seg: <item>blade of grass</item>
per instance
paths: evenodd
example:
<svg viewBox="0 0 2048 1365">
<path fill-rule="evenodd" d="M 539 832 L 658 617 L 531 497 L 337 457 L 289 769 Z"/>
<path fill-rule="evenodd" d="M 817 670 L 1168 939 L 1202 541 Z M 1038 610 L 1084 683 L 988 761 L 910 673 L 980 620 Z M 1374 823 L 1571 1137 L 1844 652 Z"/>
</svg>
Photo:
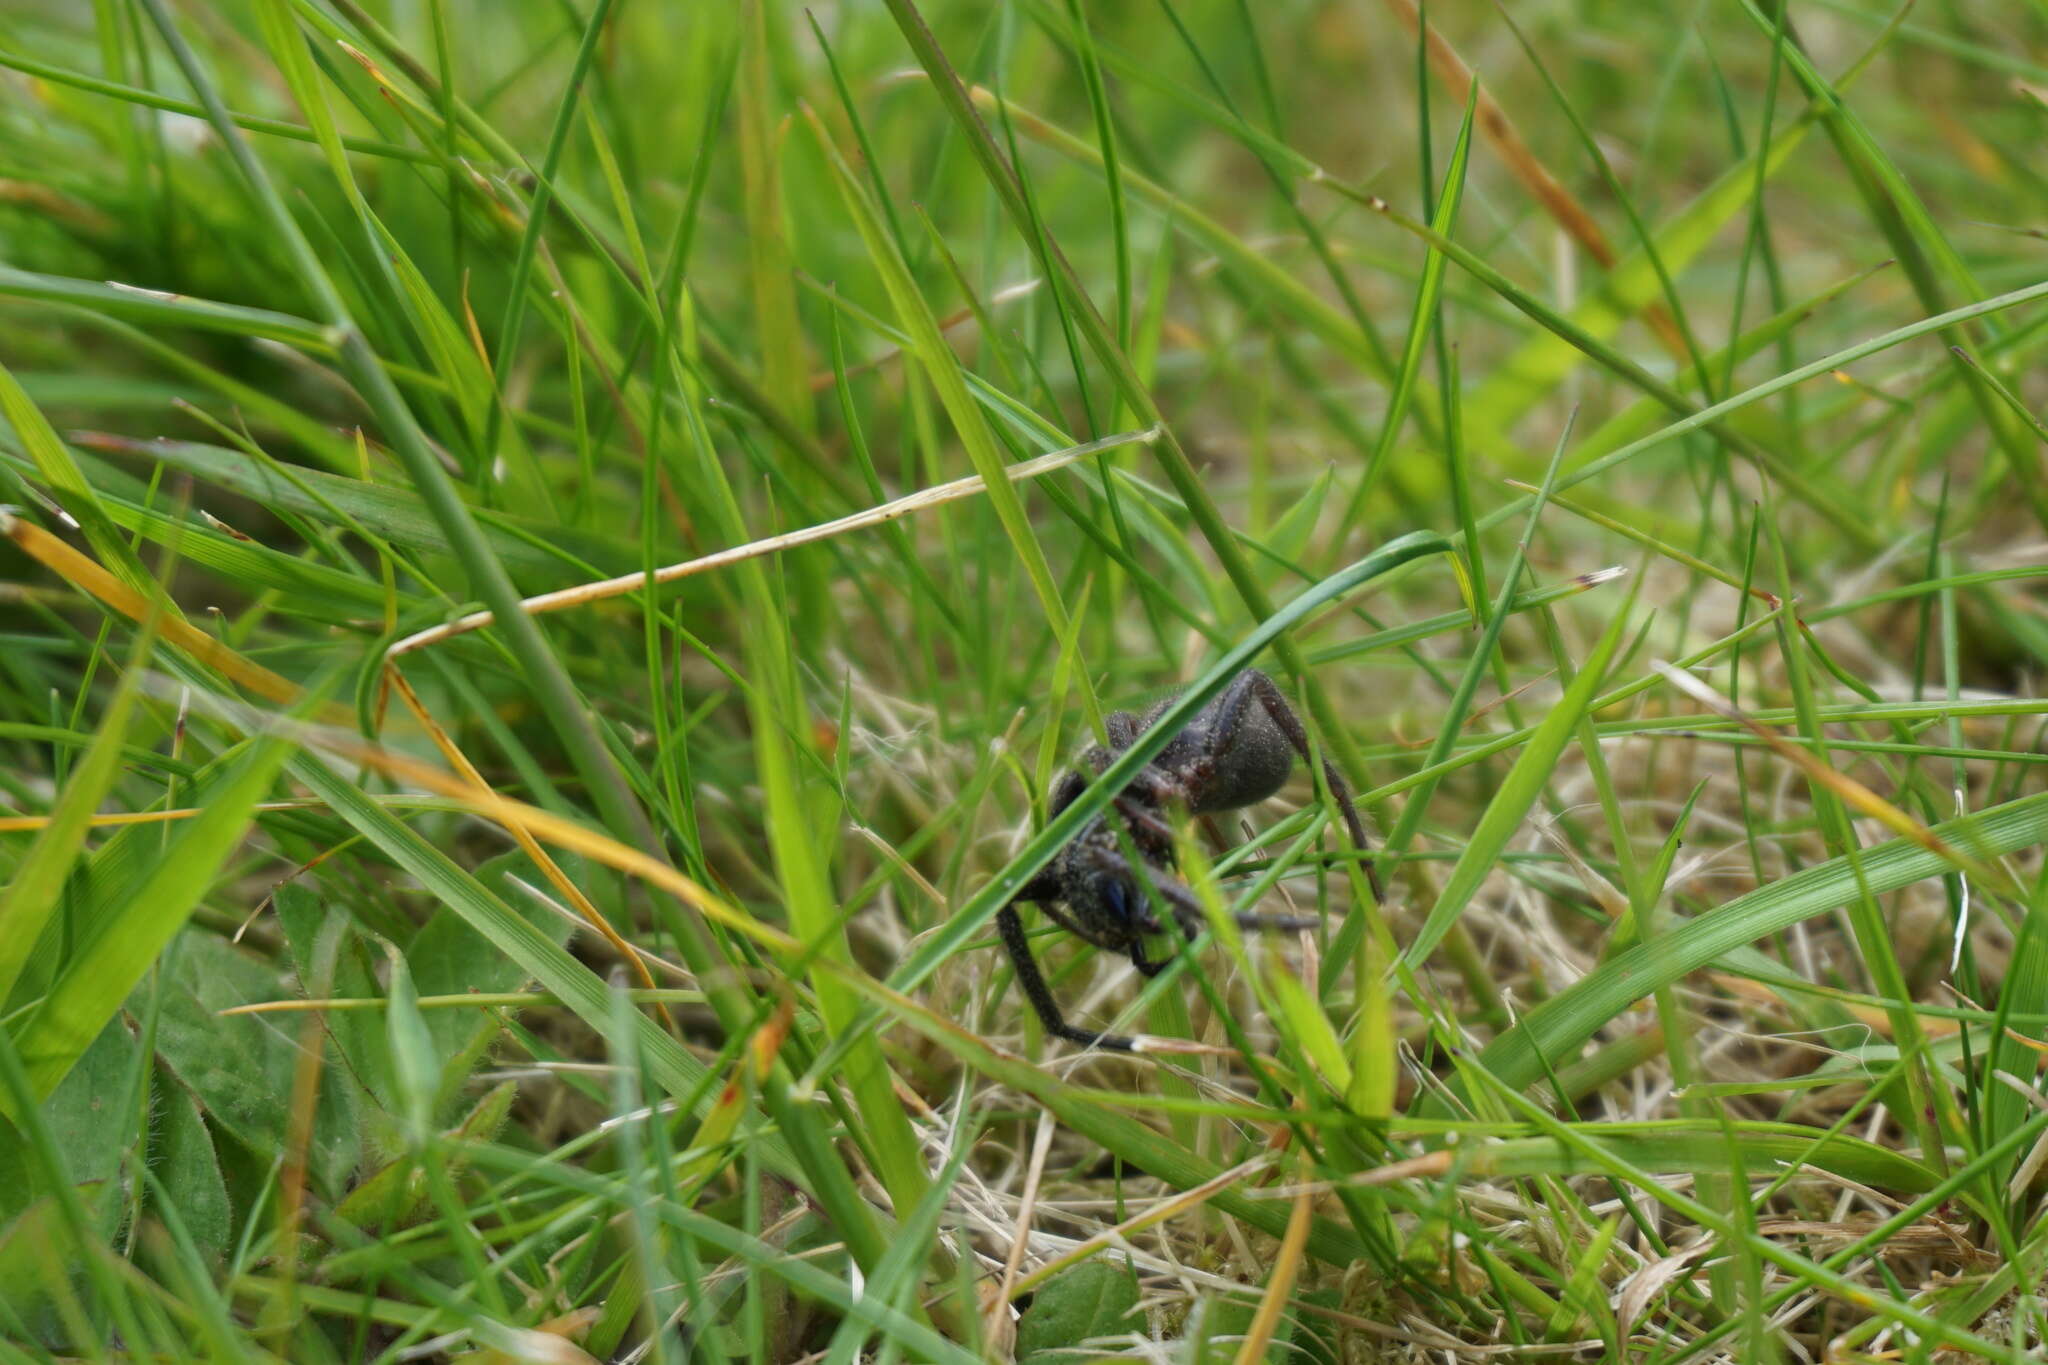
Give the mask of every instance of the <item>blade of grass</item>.
<svg viewBox="0 0 2048 1365">
<path fill-rule="evenodd" d="M 1487 806 L 1423 924 L 1404 951 L 1403 959 L 1410 968 L 1419 968 L 1453 926 L 1496 863 L 1551 777 L 1558 759 L 1575 734 L 1592 701 L 1628 623 L 1630 613 L 1626 606 L 1617 612 L 1557 704 L 1539 724 Z"/>
<path fill-rule="evenodd" d="M 860 183 L 815 115 L 809 116 L 817 144 L 835 171 L 843 200 L 908 334 L 910 347 L 937 392 L 988 493 L 992 505 L 1056 636 L 1067 635 L 1068 614 L 1017 492 L 1007 474 L 1007 463 L 979 407 L 970 398 L 958 361 Z M 1085 668 L 1076 671 L 1083 706 L 1098 737 L 1102 734 L 1101 712 Z"/>
<path fill-rule="evenodd" d="M 0 1006 L 7 1001 L 50 916 L 58 909 L 65 884 L 93 826 L 93 817 L 121 771 L 136 694 L 135 678 L 146 665 L 155 635 L 146 627 L 141 633 L 89 748 L 73 770 L 45 825 L 26 854 L 10 870 L 8 882 L 0 891 Z"/>
<path fill-rule="evenodd" d="M 1421 278 L 1410 317 L 1407 340 L 1401 355 L 1378 438 L 1348 501 L 1340 527 L 1340 535 L 1361 522 L 1363 511 L 1400 434 L 1417 385 L 1430 335 L 1441 327 L 1440 294 L 1447 258 L 1432 245 L 1426 248 Z M 1444 175 L 1444 186 L 1432 222 L 1433 229 L 1444 238 L 1454 237 L 1467 171 L 1479 87 L 1473 82 L 1453 152 Z"/>
<path fill-rule="evenodd" d="M 170 840 L 148 877 L 118 904 L 109 907 L 96 936 L 75 945 L 36 1007 L 11 1030 L 30 1086 L 39 1100 L 48 1096 L 136 987 L 162 950 L 191 915 L 251 826 L 254 805 L 267 793 L 296 746 L 273 739 L 254 742 L 209 788 L 202 810 Z M 5 1116 L 18 1120 L 21 1115 L 9 1104 Z"/>
<path fill-rule="evenodd" d="M 1516 1026 L 1490 1043 L 1474 1061 L 1505 1086 L 1526 1086 L 1541 1078 L 1544 1059 L 1563 1059 L 1652 990 L 1710 966 L 1723 955 L 1843 905 L 1859 893 L 1859 877 L 1846 858 L 1837 857 L 1760 887 L 1693 919 L 1675 924 L 1654 942 L 1628 949 L 1523 1016 Z M 1982 858 L 2000 857 L 2048 839 L 2048 794 L 2037 793 L 1932 827 L 1936 837 Z M 1946 871 L 1952 864 L 1912 840 L 1895 839 L 1865 849 L 1860 856 L 1861 885 L 1877 896 Z M 1442 1112 L 1433 1102 L 1427 1111 Z"/>
</svg>

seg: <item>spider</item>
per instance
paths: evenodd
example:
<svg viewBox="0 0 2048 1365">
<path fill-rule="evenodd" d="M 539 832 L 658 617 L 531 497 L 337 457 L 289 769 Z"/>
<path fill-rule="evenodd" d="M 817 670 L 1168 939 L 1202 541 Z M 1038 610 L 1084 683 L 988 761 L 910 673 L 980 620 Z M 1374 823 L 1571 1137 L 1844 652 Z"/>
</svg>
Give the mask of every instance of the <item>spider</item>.
<svg viewBox="0 0 2048 1365">
<path fill-rule="evenodd" d="M 1196 714 L 1112 802 L 1142 860 L 1135 865 L 1124 855 L 1106 810 L 1089 821 L 996 915 L 997 926 L 1021 986 L 1048 1033 L 1079 1044 L 1121 1051 L 1141 1050 L 1134 1039 L 1073 1026 L 1066 1021 L 1028 947 L 1017 905 L 1028 901 L 1070 932 L 1095 946 L 1128 955 L 1135 969 L 1150 978 L 1168 964 L 1146 958 L 1144 936 L 1166 932 L 1153 907 L 1164 902 L 1182 932 L 1193 940 L 1204 923 L 1194 894 L 1175 875 L 1174 831 L 1163 815 L 1173 802 L 1198 815 L 1249 807 L 1276 794 L 1293 770 L 1295 756 L 1312 761 L 1305 727 L 1271 677 L 1250 668 L 1236 675 L 1216 699 Z M 1109 746 L 1090 746 L 1080 762 L 1096 776 L 1155 724 L 1176 698 L 1170 694 L 1142 715 L 1119 711 L 1104 718 Z M 1322 769 L 1356 848 L 1368 847 L 1365 831 L 1343 779 L 1326 759 Z M 1052 791 L 1049 819 L 1066 809 L 1088 785 L 1081 771 L 1068 771 Z M 1285 929 L 1312 927 L 1314 921 L 1240 915 L 1239 922 L 1248 928 Z M 1377 877 L 1367 868 L 1376 899 L 1380 893 Z"/>
</svg>

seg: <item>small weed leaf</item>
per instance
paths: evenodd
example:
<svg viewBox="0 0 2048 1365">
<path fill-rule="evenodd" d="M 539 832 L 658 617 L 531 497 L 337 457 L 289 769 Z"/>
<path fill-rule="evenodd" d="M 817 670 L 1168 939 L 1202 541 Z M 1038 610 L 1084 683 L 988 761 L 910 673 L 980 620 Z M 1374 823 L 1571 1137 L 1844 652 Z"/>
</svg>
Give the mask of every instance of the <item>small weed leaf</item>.
<svg viewBox="0 0 2048 1365">
<path fill-rule="evenodd" d="M 1097 1259 L 1079 1264 L 1042 1287 L 1019 1320 L 1016 1342 L 1016 1359 L 1046 1365 L 1083 1360 L 1089 1343 L 1145 1330 L 1145 1317 L 1137 1312 L 1138 1288 L 1132 1275 L 1125 1269 Z"/>
</svg>

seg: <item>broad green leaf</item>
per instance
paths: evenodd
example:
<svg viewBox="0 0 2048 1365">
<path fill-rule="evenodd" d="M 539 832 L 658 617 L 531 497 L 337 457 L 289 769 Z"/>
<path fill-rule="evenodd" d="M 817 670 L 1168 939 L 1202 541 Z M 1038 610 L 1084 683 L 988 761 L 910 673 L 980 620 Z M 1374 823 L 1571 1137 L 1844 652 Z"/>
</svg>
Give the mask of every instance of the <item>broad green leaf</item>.
<svg viewBox="0 0 2048 1365">
<path fill-rule="evenodd" d="M 216 1264 L 225 1260 L 231 1246 L 232 1208 L 212 1136 L 191 1094 L 166 1078 L 156 1105 L 160 1116 L 152 1161 L 167 1200 L 176 1206 L 177 1215 L 197 1248 Z"/>
<path fill-rule="evenodd" d="M 456 995 L 468 992 L 510 992 L 524 985 L 529 976 L 516 962 L 494 951 L 489 941 L 455 911 L 443 905 L 404 949 L 414 986 L 423 996 Z M 512 853 L 477 870 L 478 882 L 498 890 L 506 905 L 555 943 L 565 943 L 572 926 L 531 896 L 515 892 L 506 882 L 507 869 L 538 886 L 546 885 L 523 854 Z M 439 1010 L 423 1013 L 424 1024 L 442 1067 L 471 1052 L 479 1034 L 496 1034 L 499 1025 L 485 1012 L 461 1010 Z M 581 860 L 563 856 L 562 863 L 571 877 L 584 870 Z M 443 1094 L 459 1077 L 443 1077 Z"/>
<path fill-rule="evenodd" d="M 66 1341 L 65 1327 L 51 1303 L 51 1278 L 60 1275 L 73 1282 L 74 1292 L 78 1287 L 78 1247 L 53 1199 L 46 1196 L 34 1200 L 0 1230 L 0 1307 L 30 1335 L 46 1346 Z M 19 1153 L 23 1145 L 9 1134 L 10 1141 L 0 1146 Z"/>
<path fill-rule="evenodd" d="M 1251 1329 L 1260 1305 L 1253 1299 L 1219 1297 L 1205 1300 L 1197 1314 L 1190 1317 L 1184 1339 L 1190 1348 L 1207 1348 L 1203 1354 L 1192 1358 L 1214 1361 L 1218 1365 L 1225 1359 L 1236 1361 L 1241 1353 L 1240 1344 Z M 1288 1365 L 1297 1359 L 1294 1338 L 1302 1322 L 1301 1315 L 1284 1311 L 1276 1325 L 1261 1359 L 1271 1365 Z"/>
<path fill-rule="evenodd" d="M 359 1227 L 371 1231 L 410 1226 L 428 1210 L 430 1195 L 423 1166 L 408 1153 L 386 1164 L 359 1184 L 335 1205 L 334 1214 Z M 504 1081 L 486 1093 L 457 1127 L 446 1133 L 447 1138 L 483 1142 L 494 1141 L 502 1129 L 518 1093 L 516 1082 Z M 465 1148 L 459 1142 L 450 1148 L 446 1166 L 452 1178 L 466 1166 Z"/>
<path fill-rule="evenodd" d="M 179 823 L 142 884 L 120 903 L 110 906 L 98 933 L 83 941 L 58 971 L 41 1003 L 13 1029 L 25 1066 L 38 1094 L 48 1095 L 124 1001 L 197 905 L 249 829 L 253 806 L 267 795 L 293 747 L 282 740 L 258 740 L 238 757 L 197 817 Z"/>
<path fill-rule="evenodd" d="M 1021 1315 L 1016 1327 L 1015 1357 L 1019 1362 L 1034 1361 L 1039 1365 L 1082 1358 L 1089 1343 L 1145 1331 L 1145 1319 L 1137 1310 L 1139 1290 L 1131 1271 L 1100 1257 L 1074 1266 L 1039 1288 L 1030 1306 Z M 1114 1346 L 1106 1345 L 1105 1354 L 1118 1353 Z"/>
<path fill-rule="evenodd" d="M 327 931 L 343 935 L 343 942 L 337 945 L 331 992 L 336 998 L 371 999 L 382 994 L 353 923 L 300 879 L 292 879 L 279 886 L 273 897 L 273 910 L 284 933 L 301 994 L 310 994 L 317 976 L 318 937 Z M 396 1114 L 397 1103 L 395 1085 L 379 1022 L 374 1014 L 357 1010 L 336 1010 L 325 1015 L 322 1028 L 339 1053 L 334 1081 L 359 1087 L 365 1108 Z M 381 1146 L 383 1138 L 367 1139 L 370 1146 Z"/>
<path fill-rule="evenodd" d="M 291 1122 L 290 1112 L 304 1016 L 276 1017 L 220 1014 L 223 1009 L 275 999 L 278 992 L 278 974 L 257 958 L 206 932 L 195 930 L 184 936 L 171 971 L 159 983 L 163 996 L 157 1031 L 158 1054 L 172 1077 L 196 1099 L 212 1126 L 267 1161 L 284 1151 Z M 306 1159 L 314 1188 L 325 1195 L 338 1192 L 355 1168 L 361 1151 L 355 1112 L 339 1082 L 329 1079 L 321 1088 Z"/>
<path fill-rule="evenodd" d="M 85 1204 L 97 1215 L 102 1235 L 113 1235 L 127 1211 L 122 1198 L 121 1164 L 124 1152 L 134 1147 L 144 1116 L 132 1110 L 131 1097 L 135 1040 L 123 1021 L 112 1018 L 41 1108 L 43 1120 L 72 1183 L 79 1188 Z"/>
<path fill-rule="evenodd" d="M 612 1010 L 610 989 L 595 973 L 534 924 L 507 905 L 426 838 L 356 786 L 332 771 L 323 759 L 303 754 L 291 769 L 323 801 L 509 959 L 596 1029 L 609 1029 Z M 701 1096 L 699 1113 L 710 1107 L 714 1084 L 707 1068 L 645 1014 L 636 1014 L 634 1028 L 651 1076 L 667 1093 L 678 1098 Z M 805 1177 L 784 1139 L 769 1134 L 758 1145 L 765 1165 L 795 1181 Z"/>
</svg>

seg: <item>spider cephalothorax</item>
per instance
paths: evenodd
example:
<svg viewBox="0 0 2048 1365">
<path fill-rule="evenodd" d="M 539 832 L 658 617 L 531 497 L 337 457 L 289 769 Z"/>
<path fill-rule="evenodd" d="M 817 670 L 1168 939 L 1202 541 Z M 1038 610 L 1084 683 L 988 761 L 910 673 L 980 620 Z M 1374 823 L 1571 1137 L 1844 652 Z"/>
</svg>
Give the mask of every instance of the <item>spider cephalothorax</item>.
<svg viewBox="0 0 2048 1365">
<path fill-rule="evenodd" d="M 1145 936 L 1166 932 L 1154 906 L 1163 903 L 1182 932 L 1193 938 L 1203 924 L 1199 903 L 1176 875 L 1174 832 L 1165 815 L 1175 804 L 1196 815 L 1244 808 L 1273 796 L 1285 783 L 1298 756 L 1310 761 L 1309 741 L 1301 722 L 1273 681 L 1258 670 L 1245 670 L 1186 724 L 1100 815 L 1091 819 L 997 915 L 998 927 L 1023 988 L 1049 1033 L 1086 1045 L 1135 1051 L 1134 1040 L 1068 1025 L 1029 952 L 1016 904 L 1029 901 L 1073 934 L 1099 947 L 1126 954 L 1140 972 L 1151 976 L 1165 965 L 1145 957 Z M 1092 746 L 1081 758 L 1089 776 L 1069 771 L 1052 792 L 1050 817 L 1069 807 L 1088 783 L 1157 722 L 1175 699 L 1171 694 L 1142 715 L 1119 711 L 1104 719 L 1108 746 Z M 1322 769 L 1356 847 L 1366 848 L 1365 833 L 1343 779 L 1326 760 Z M 1300 928 L 1300 920 L 1243 917 L 1248 928 Z M 1139 857 L 1133 862 L 1110 819 L 1117 819 Z"/>
</svg>

